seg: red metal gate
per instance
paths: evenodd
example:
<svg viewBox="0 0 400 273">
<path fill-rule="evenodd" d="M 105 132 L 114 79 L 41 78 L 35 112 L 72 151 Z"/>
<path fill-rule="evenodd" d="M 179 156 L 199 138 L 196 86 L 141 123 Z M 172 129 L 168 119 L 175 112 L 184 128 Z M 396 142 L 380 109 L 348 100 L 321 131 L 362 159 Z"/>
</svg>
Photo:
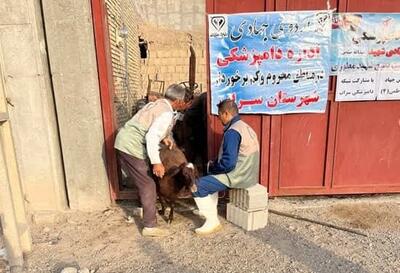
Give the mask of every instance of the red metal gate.
<svg viewBox="0 0 400 273">
<path fill-rule="evenodd" d="M 331 77 L 330 82 L 327 108 L 325 114 L 297 114 L 276 116 L 262 115 L 243 115 L 242 118 L 252 126 L 259 136 L 261 147 L 261 184 L 268 187 L 271 196 L 294 195 L 369 193 L 400 192 L 400 101 L 348 102 L 334 102 L 336 77 Z M 236 0 L 206 0 L 206 13 L 226 13 L 291 10 L 318 10 L 327 8 L 327 0 L 254 0 L 250 1 Z M 391 0 L 330 0 L 330 8 L 335 8 L 340 12 L 393 12 L 400 11 L 400 7 Z M 222 128 L 215 116 L 210 115 L 210 105 L 208 105 L 209 142 L 208 151 L 211 158 L 215 157 L 221 138 Z"/>
<path fill-rule="evenodd" d="M 260 176 L 262 184 L 268 187 L 271 196 L 325 194 L 400 192 L 400 102 L 333 102 L 336 78 L 330 77 L 329 100 L 325 114 L 299 114 L 278 116 L 260 115 L 244 115 L 243 119 L 251 125 L 257 133 L 262 147 L 261 158 L 262 166 Z M 119 188 L 117 166 L 113 147 L 115 130 L 115 123 L 112 105 L 112 96 L 113 92 L 104 0 L 91 0 L 92 6 L 101 97 L 105 143 L 105 150 L 109 180 L 113 200 L 131 198 L 133 192 L 121 192 Z M 226 13 L 266 11 L 327 9 L 326 0 L 309 0 L 305 1 L 293 0 L 206 0 L 206 12 L 211 13 Z M 392 0 L 330 0 L 330 7 L 342 12 L 346 11 L 369 12 L 400 12 L 400 7 Z M 215 116 L 211 116 L 208 104 L 209 143 L 208 150 L 210 158 L 215 157 L 221 138 L 222 128 Z"/>
</svg>

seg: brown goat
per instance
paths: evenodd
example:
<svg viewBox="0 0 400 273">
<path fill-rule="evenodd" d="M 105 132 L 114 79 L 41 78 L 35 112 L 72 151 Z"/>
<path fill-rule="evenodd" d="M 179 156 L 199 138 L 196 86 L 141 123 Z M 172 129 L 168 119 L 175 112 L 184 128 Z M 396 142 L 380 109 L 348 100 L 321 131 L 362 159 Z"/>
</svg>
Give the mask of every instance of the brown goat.
<svg viewBox="0 0 400 273">
<path fill-rule="evenodd" d="M 163 146 L 160 151 L 160 157 L 165 169 L 165 174 L 163 178 L 157 180 L 157 191 L 161 205 L 161 210 L 158 212 L 162 215 L 165 215 L 165 203 L 170 207 L 170 211 L 167 222 L 171 223 L 173 219 L 173 213 L 176 199 L 191 196 L 191 188 L 195 185 L 195 181 L 197 177 L 197 173 L 193 165 L 193 164 L 187 162 L 187 160 L 183 152 L 175 146 L 171 150 L 167 147 Z"/>
</svg>

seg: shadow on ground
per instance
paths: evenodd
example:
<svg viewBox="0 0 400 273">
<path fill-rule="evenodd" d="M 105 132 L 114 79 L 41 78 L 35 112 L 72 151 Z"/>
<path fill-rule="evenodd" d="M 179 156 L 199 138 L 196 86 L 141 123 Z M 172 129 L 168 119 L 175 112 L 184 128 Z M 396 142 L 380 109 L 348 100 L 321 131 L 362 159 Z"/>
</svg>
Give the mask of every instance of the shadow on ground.
<svg viewBox="0 0 400 273">
<path fill-rule="evenodd" d="M 294 232 L 291 232 L 281 226 L 271 223 L 269 223 L 267 228 L 258 231 L 248 232 L 249 235 L 261 240 L 284 255 L 289 257 L 293 260 L 305 265 L 314 272 L 322 272 L 326 273 L 333 272 L 346 272 L 369 273 L 363 267 L 335 254 L 335 253 L 321 247 L 310 241 L 303 238 Z"/>
</svg>

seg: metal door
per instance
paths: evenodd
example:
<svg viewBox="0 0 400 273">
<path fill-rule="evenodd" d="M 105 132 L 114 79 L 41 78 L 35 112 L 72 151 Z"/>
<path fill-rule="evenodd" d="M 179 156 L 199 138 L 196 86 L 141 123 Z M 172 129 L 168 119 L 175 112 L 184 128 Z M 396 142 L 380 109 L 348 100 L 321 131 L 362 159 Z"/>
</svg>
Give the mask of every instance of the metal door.
<svg viewBox="0 0 400 273">
<path fill-rule="evenodd" d="M 260 183 L 268 187 L 271 196 L 294 195 L 400 192 L 400 132 L 400 102 L 348 102 L 336 103 L 334 99 L 336 78 L 331 76 L 328 97 L 328 104 L 325 114 L 297 114 L 277 116 L 261 115 L 242 115 L 243 120 L 249 123 L 258 134 L 261 146 L 261 178 Z M 311 0 L 307 1 L 289 0 L 246 1 L 234 0 L 207 0 L 205 10 L 209 13 L 232 13 L 257 11 L 304 10 L 316 10 L 335 8 L 340 11 L 391 12 L 400 11 L 400 7 L 390 0 L 381 1 L 365 0 L 330 0 L 328 8 L 326 0 Z M 209 124 L 208 140 L 210 144 L 208 150 L 210 158 L 215 157 L 221 140 L 222 128 L 215 116 L 210 115 L 210 102 L 208 106 Z"/>
</svg>

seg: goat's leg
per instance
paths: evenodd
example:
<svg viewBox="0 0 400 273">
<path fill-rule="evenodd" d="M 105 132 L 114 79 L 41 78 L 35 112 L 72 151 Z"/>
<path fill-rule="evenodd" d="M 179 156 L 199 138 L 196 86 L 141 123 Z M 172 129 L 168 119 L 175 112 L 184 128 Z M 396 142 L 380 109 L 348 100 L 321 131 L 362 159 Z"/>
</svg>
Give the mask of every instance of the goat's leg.
<svg viewBox="0 0 400 273">
<path fill-rule="evenodd" d="M 170 208 L 169 216 L 168 219 L 167 223 L 170 224 L 172 223 L 173 219 L 173 215 L 175 203 L 174 201 L 170 201 L 169 203 L 168 201 L 168 204 Z"/>
<path fill-rule="evenodd" d="M 159 199 L 161 206 L 161 210 L 158 211 L 160 215 L 164 216 L 165 214 L 165 206 L 166 208 L 165 203 L 165 199 L 160 195 L 159 194 Z"/>
</svg>

